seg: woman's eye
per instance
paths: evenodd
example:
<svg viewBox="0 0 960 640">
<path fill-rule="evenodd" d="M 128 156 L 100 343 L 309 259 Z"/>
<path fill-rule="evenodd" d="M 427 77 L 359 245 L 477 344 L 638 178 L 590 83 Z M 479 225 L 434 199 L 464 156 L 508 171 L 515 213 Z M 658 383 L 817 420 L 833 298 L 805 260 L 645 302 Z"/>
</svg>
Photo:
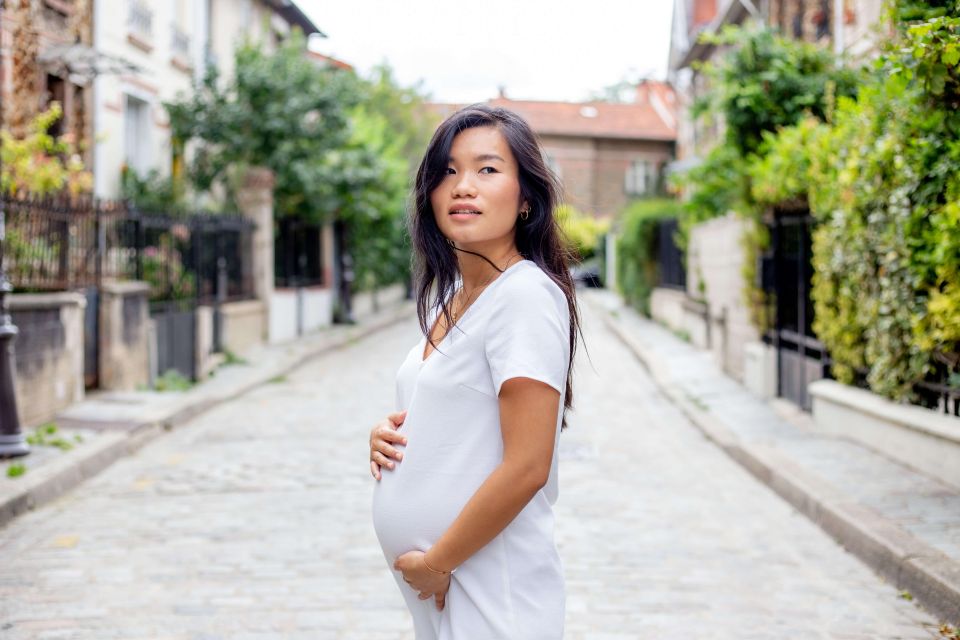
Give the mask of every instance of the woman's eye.
<svg viewBox="0 0 960 640">
<path fill-rule="evenodd" d="M 482 168 L 479 173 L 483 174 L 486 173 L 494 173 L 498 170 L 492 167 L 488 166 Z"/>
<path fill-rule="evenodd" d="M 445 168 L 444 175 L 455 175 L 455 170 L 451 167 Z"/>
</svg>

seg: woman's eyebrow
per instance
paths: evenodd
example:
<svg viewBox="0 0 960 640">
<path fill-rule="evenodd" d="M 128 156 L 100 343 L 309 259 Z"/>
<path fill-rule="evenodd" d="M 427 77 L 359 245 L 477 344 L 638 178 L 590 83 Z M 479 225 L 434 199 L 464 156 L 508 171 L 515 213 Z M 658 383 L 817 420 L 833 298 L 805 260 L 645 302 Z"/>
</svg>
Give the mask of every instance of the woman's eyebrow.
<svg viewBox="0 0 960 640">
<path fill-rule="evenodd" d="M 474 161 L 480 162 L 494 160 L 498 160 L 502 162 L 505 162 L 504 158 L 496 154 L 492 153 L 486 154 L 481 154 L 474 157 Z M 456 161 L 451 155 L 448 159 L 448 163 L 452 163 Z"/>
</svg>

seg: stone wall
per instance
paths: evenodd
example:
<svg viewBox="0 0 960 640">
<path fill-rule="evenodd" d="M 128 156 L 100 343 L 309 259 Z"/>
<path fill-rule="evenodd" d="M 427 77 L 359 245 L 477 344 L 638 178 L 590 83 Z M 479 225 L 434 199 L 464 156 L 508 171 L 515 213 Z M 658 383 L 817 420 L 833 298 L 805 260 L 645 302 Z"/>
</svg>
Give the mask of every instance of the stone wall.
<svg viewBox="0 0 960 640">
<path fill-rule="evenodd" d="M 13 342 L 15 357 L 17 405 L 22 427 L 29 428 L 50 420 L 59 411 L 84 397 L 84 312 L 87 300 L 81 294 L 68 292 L 45 294 L 16 294 L 8 298 L 13 321 L 19 331 Z"/>
</svg>

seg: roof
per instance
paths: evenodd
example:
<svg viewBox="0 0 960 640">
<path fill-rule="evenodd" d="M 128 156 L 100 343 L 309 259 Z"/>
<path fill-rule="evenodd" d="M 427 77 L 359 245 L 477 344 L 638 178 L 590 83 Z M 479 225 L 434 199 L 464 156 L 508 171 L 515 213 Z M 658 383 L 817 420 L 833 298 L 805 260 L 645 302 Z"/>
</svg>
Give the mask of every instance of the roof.
<svg viewBox="0 0 960 640">
<path fill-rule="evenodd" d="M 308 50 L 307 53 L 310 58 L 320 63 L 344 70 L 353 71 L 354 69 L 353 65 L 334 57 Z"/>
<path fill-rule="evenodd" d="M 298 26 L 301 28 L 306 36 L 316 34 L 322 37 L 327 37 L 298 6 L 291 0 L 265 0 L 266 4 L 268 5 L 290 24 Z"/>
<path fill-rule="evenodd" d="M 512 100 L 505 97 L 499 97 L 487 102 L 490 106 L 503 107 L 515 112 L 525 119 L 539 136 L 547 135 L 613 139 L 672 141 L 676 139 L 676 120 L 649 102 L 630 104 L 595 102 L 580 103 Z M 445 118 L 464 105 L 435 104 L 429 107 Z"/>
</svg>

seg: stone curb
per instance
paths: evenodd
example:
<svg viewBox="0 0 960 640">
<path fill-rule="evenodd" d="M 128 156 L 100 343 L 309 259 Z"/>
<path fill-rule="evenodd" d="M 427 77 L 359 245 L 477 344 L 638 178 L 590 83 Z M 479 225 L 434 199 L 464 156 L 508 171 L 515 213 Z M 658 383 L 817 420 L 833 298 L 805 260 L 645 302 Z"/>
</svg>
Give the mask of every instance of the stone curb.
<svg viewBox="0 0 960 640">
<path fill-rule="evenodd" d="M 206 411 L 251 391 L 278 376 L 288 374 L 312 360 L 361 338 L 367 337 L 411 316 L 412 312 L 406 303 L 400 303 L 380 312 L 366 323 L 360 324 L 329 340 L 319 342 L 292 359 L 275 366 L 223 393 L 213 396 L 192 398 L 158 419 L 136 425 L 129 431 L 104 433 L 88 443 L 83 443 L 61 456 L 31 471 L 19 481 L 12 491 L 0 491 L 0 528 L 25 512 L 35 509 L 61 496 L 102 471 L 120 458 L 131 454 L 163 433 L 183 425 Z"/>
<path fill-rule="evenodd" d="M 896 588 L 907 591 L 925 608 L 942 620 L 954 623 L 960 622 L 960 563 L 920 540 L 888 519 L 848 498 L 841 490 L 786 458 L 771 446 L 745 444 L 708 411 L 697 406 L 676 387 L 665 367 L 623 328 L 608 310 L 591 300 L 590 305 L 601 314 L 605 323 L 646 368 L 662 392 L 673 401 L 704 435 L 738 463 L 812 521 Z"/>
</svg>

